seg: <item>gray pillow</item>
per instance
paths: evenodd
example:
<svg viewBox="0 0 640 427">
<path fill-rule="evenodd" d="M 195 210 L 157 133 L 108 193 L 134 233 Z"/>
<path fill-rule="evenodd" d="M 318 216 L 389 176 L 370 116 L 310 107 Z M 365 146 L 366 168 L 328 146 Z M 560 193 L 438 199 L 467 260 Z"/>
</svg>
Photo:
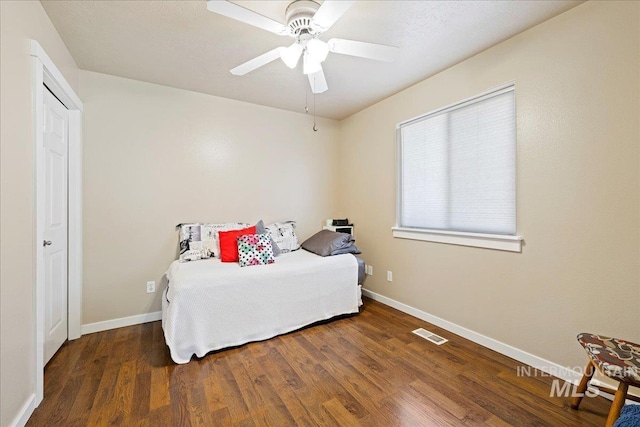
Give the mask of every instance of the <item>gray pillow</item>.
<svg viewBox="0 0 640 427">
<path fill-rule="evenodd" d="M 361 251 L 352 243 L 349 244 L 351 245 L 332 251 L 330 254 L 331 256 L 345 254 L 361 254 Z"/>
<path fill-rule="evenodd" d="M 269 233 L 264 224 L 263 220 L 261 220 L 256 223 L 255 228 L 256 226 L 256 234 L 260 234 Z M 281 251 L 279 247 L 273 239 L 274 238 L 271 238 L 271 242 L 273 250 L 274 257 L 276 257 L 280 255 Z"/>
<path fill-rule="evenodd" d="M 349 246 L 352 244 L 353 238 L 350 234 L 334 232 L 329 230 L 321 230 L 302 243 L 302 248 L 323 257 L 331 255 L 335 251 Z"/>
</svg>

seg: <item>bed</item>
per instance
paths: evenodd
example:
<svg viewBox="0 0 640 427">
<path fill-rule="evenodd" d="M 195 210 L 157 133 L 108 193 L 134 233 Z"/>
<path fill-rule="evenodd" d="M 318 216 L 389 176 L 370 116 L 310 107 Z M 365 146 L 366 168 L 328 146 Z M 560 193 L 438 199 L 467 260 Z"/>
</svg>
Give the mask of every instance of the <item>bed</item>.
<svg viewBox="0 0 640 427">
<path fill-rule="evenodd" d="M 322 257 L 301 249 L 278 257 L 275 264 L 242 267 L 237 263 L 224 263 L 216 258 L 185 263 L 173 262 L 166 273 L 169 284 L 163 295 L 162 322 L 165 338 L 174 362 L 181 364 L 188 363 L 194 354 L 201 357 L 211 351 L 266 339 L 301 328 L 312 323 L 345 314 L 357 313 L 361 304 L 361 289 L 359 285 L 362 267 L 361 262 L 351 254 Z"/>
</svg>

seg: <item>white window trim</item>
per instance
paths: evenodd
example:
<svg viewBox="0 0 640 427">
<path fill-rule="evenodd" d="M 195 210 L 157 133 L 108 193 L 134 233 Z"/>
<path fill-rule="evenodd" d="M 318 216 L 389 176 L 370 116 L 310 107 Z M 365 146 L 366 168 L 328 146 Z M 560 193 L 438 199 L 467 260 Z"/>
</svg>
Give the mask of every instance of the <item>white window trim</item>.
<svg viewBox="0 0 640 427">
<path fill-rule="evenodd" d="M 462 232 L 447 230 L 401 227 L 396 224 L 392 229 L 392 234 L 394 238 L 424 241 L 500 250 L 521 253 L 523 238 L 518 235 L 506 235 Z M 515 82 L 512 81 L 469 98 L 448 105 L 399 123 L 396 126 L 396 159 L 397 163 L 396 196 L 396 222 L 400 219 L 401 187 L 402 183 L 401 176 L 401 155 L 400 132 L 401 126 L 439 113 L 452 108 L 461 106 L 503 93 L 515 90 Z"/>
<path fill-rule="evenodd" d="M 398 123 L 396 125 L 396 130 L 399 130 L 403 126 L 430 116 L 434 116 L 442 112 L 455 108 L 459 108 L 471 104 L 505 93 L 513 91 L 515 92 L 515 81 L 509 82 L 476 95 L 447 105 Z"/>
<path fill-rule="evenodd" d="M 516 235 L 506 235 L 458 232 L 446 230 L 429 229 L 407 228 L 395 226 L 392 229 L 393 238 L 397 238 L 441 243 L 484 248 L 514 252 L 521 252 L 523 237 Z"/>
</svg>

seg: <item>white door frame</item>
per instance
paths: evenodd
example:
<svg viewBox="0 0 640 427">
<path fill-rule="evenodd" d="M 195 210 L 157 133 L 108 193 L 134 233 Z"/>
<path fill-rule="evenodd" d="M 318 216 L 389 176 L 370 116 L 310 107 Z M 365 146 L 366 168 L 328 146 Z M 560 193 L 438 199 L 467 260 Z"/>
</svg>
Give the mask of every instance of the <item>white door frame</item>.
<svg viewBox="0 0 640 427">
<path fill-rule="evenodd" d="M 81 132 L 83 104 L 50 58 L 37 41 L 31 39 L 32 75 L 32 115 L 33 125 L 35 196 L 35 272 L 34 300 L 35 329 L 33 333 L 35 353 L 35 367 L 36 407 L 40 404 L 43 398 L 44 381 L 45 296 L 43 239 L 45 219 L 44 207 L 45 203 L 44 141 L 44 110 L 43 105 L 44 83 L 69 111 L 68 199 L 68 339 L 78 339 L 81 335 L 82 305 L 82 136 Z"/>
</svg>

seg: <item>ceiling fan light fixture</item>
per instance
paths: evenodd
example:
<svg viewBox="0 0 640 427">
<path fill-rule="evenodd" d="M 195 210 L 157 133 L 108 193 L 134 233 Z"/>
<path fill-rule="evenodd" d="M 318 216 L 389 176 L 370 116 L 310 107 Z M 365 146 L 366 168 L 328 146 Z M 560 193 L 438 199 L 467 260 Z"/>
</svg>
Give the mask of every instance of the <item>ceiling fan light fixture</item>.
<svg viewBox="0 0 640 427">
<path fill-rule="evenodd" d="M 311 60 L 318 63 L 322 63 L 326 59 L 329 52 L 329 46 L 324 42 L 315 38 L 313 38 L 307 42 L 306 48 Z"/>
<path fill-rule="evenodd" d="M 245 75 L 279 58 L 291 69 L 296 68 L 303 55 L 303 73 L 307 75 L 314 94 L 325 92 L 328 88 L 322 65 L 329 52 L 388 62 L 392 62 L 399 52 L 397 47 L 350 40 L 333 38 L 326 43 L 319 39 L 352 5 L 356 0 L 324 0 L 321 4 L 313 0 L 290 0 L 285 13 L 286 25 L 237 4 L 239 2 L 224 0 L 207 0 L 207 8 L 215 13 L 276 34 L 295 38 L 295 43 L 288 47 L 277 47 L 230 70 L 233 75 Z"/>
<path fill-rule="evenodd" d="M 286 48 L 281 50 L 280 55 L 282 60 L 288 68 L 294 69 L 297 65 L 300 57 L 302 53 L 303 47 L 297 42 Z"/>
<path fill-rule="evenodd" d="M 322 70 L 321 63 L 317 61 L 309 54 L 308 50 L 305 50 L 303 57 L 303 73 L 306 75 L 313 74 L 321 70 Z"/>
</svg>

